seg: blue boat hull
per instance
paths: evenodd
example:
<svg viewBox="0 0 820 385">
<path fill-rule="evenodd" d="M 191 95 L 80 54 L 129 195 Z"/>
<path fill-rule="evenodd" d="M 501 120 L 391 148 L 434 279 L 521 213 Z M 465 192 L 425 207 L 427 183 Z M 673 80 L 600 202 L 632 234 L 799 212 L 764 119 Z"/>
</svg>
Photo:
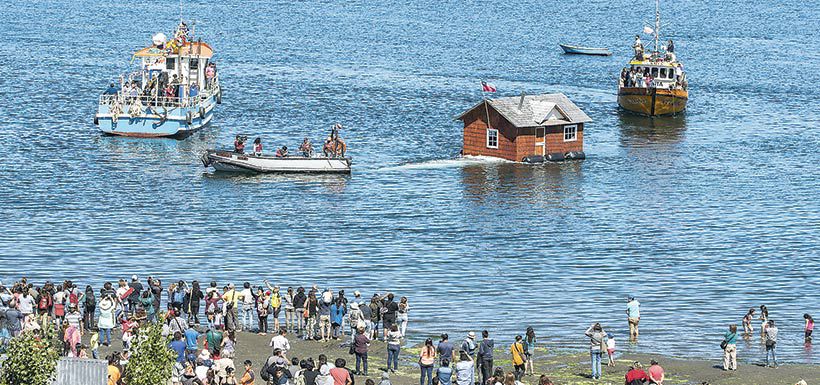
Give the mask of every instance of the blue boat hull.
<svg viewBox="0 0 820 385">
<path fill-rule="evenodd" d="M 168 108 L 159 107 L 144 109 L 144 114 L 132 118 L 127 112 L 119 113 L 115 118 L 111 113 L 109 106 L 100 105 L 98 112 L 95 116 L 95 123 L 104 134 L 135 137 L 173 137 L 184 138 L 209 124 L 213 117 L 216 104 L 215 97 L 210 97 L 193 106 Z M 128 111 L 127 107 L 123 110 Z"/>
</svg>

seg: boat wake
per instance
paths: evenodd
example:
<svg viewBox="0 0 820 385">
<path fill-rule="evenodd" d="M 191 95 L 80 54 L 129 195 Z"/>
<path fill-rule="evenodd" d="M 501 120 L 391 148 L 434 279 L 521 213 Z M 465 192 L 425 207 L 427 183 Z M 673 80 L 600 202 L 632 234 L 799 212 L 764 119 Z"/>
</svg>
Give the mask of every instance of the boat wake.
<svg viewBox="0 0 820 385">
<path fill-rule="evenodd" d="M 493 157 L 479 156 L 464 156 L 459 158 L 447 159 L 437 159 L 419 162 L 414 162 L 393 166 L 386 167 L 378 169 L 377 171 L 389 171 L 412 170 L 443 169 L 464 167 L 462 166 L 489 164 L 514 163 L 508 160 Z"/>
</svg>

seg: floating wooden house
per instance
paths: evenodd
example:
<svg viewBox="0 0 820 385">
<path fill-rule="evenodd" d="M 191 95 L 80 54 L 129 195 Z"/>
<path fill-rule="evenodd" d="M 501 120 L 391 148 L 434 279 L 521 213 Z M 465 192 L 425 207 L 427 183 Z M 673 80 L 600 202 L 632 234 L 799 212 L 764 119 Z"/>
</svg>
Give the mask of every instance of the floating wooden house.
<svg viewBox="0 0 820 385">
<path fill-rule="evenodd" d="M 463 155 L 498 157 L 514 161 L 541 162 L 548 160 L 580 159 L 584 158 L 583 147 L 584 124 L 592 121 L 584 112 L 564 95 L 559 94 L 525 95 L 482 100 L 456 118 L 464 122 L 463 141 Z"/>
</svg>

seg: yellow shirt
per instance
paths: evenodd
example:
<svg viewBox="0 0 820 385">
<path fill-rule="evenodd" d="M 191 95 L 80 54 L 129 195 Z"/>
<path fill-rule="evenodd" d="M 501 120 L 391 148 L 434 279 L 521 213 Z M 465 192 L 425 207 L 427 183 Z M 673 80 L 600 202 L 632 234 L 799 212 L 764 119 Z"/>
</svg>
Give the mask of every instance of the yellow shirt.
<svg viewBox="0 0 820 385">
<path fill-rule="evenodd" d="M 234 308 L 237 308 L 239 300 L 242 296 L 233 289 L 232 289 L 228 291 L 222 296 L 222 301 L 229 301 L 233 302 L 233 304 Z"/>
<path fill-rule="evenodd" d="M 272 308 L 279 308 L 281 305 L 281 298 L 280 293 L 275 292 L 271 294 L 270 299 L 270 304 Z"/>
<path fill-rule="evenodd" d="M 116 385 L 120 379 L 121 377 L 120 371 L 117 367 L 109 365 L 108 368 L 108 385 Z"/>
<path fill-rule="evenodd" d="M 511 345 L 512 364 L 517 365 L 523 365 L 525 361 L 524 355 L 523 344 L 520 342 L 516 342 Z"/>
</svg>

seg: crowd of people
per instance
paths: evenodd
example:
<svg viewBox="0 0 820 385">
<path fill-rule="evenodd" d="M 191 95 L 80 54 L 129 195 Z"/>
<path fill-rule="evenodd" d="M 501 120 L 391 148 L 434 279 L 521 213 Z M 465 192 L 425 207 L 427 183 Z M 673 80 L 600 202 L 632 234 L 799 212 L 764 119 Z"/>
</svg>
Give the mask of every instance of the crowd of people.
<svg viewBox="0 0 820 385">
<path fill-rule="evenodd" d="M 173 74 L 163 71 L 151 75 L 143 86 L 141 78 L 135 78 L 133 74 L 126 79 L 121 79 L 120 84 L 112 83 L 102 94 L 118 97 L 116 102 L 131 106 L 146 106 L 169 107 L 193 105 L 197 97 L 201 95 L 198 83 L 186 81 L 184 74 Z M 215 85 L 216 73 L 216 64 L 212 62 L 205 67 L 205 89 L 210 90 Z"/>
<path fill-rule="evenodd" d="M 343 155 L 346 150 L 346 146 L 339 136 L 339 130 L 343 127 L 336 123 L 331 130 L 331 132 L 324 143 L 323 150 L 324 157 Z M 310 139 L 305 137 L 298 149 L 298 153 L 303 157 L 310 158 L 314 156 L 314 148 Z M 234 152 L 240 154 L 244 154 L 248 137 L 245 135 L 240 134 L 235 136 L 234 147 Z M 253 140 L 252 154 L 255 156 L 261 156 L 263 152 L 262 138 L 258 137 Z M 287 146 L 282 146 L 276 150 L 274 156 L 278 158 L 288 157 L 290 154 Z"/>
<path fill-rule="evenodd" d="M 407 297 L 397 297 L 392 293 L 376 293 L 366 298 L 357 290 L 350 297 L 342 290 L 321 289 L 317 286 L 280 288 L 266 281 L 255 287 L 246 281 L 238 288 L 232 282 L 221 286 L 212 280 L 205 288 L 197 281 L 177 281 L 165 287 L 161 280 L 150 277 L 144 282 L 135 275 L 128 281 L 107 282 L 97 291 L 89 285 L 82 288 L 70 280 L 36 286 L 24 278 L 8 288 L 0 285 L 0 338 L 4 343 L 26 331 L 43 334 L 51 327 L 63 340 L 63 356 L 99 358 L 100 346 L 112 346 L 112 330 L 119 328 L 121 349 L 108 355 L 110 384 L 116 385 L 126 371 L 135 336 L 141 324 L 158 323 L 177 357 L 172 383 L 186 385 L 252 385 L 258 374 L 265 383 L 281 385 L 353 385 L 355 375 L 370 376 L 368 358 L 372 340 L 383 340 L 386 345 L 387 371 L 382 378 L 382 385 L 389 384 L 389 373 L 398 371 L 400 354 L 406 338 L 410 307 Z M 524 376 L 535 376 L 533 357 L 537 342 L 535 330 L 529 326 L 524 333 L 515 337 L 509 346 L 512 368 L 508 373 L 494 365 L 496 345 L 488 330 L 481 331 L 481 341 L 474 332 L 467 333 L 461 341 L 453 343 L 445 332 L 436 343 L 428 338 L 418 353 L 419 385 L 455 384 L 460 385 L 520 385 Z M 340 342 L 355 359 L 355 367 L 341 358 L 332 361 L 322 354 L 316 360 L 291 357 L 290 335 L 306 340 Z M 610 367 L 615 365 L 615 337 L 596 322 L 585 331 L 590 347 L 591 379 L 601 379 L 604 353 Z M 237 333 L 244 332 L 266 336 L 271 329 L 274 333 L 269 344 L 273 354 L 256 370 L 249 359 L 236 366 Z M 664 384 L 664 370 L 658 362 L 652 361 L 646 371 L 639 362 L 633 363 L 625 376 L 625 385 Z M 766 365 L 777 366 L 776 351 L 778 330 L 765 305 L 760 307 L 761 335 L 766 347 Z M 737 325 L 732 324 L 722 343 L 725 370 L 737 370 Z M 639 337 L 641 303 L 631 296 L 626 303 L 626 316 L 631 341 Z M 752 336 L 756 311 L 753 307 L 742 319 L 745 338 Z M 810 314 L 805 314 L 805 341 L 810 344 L 814 323 Z M 91 333 L 88 346 L 82 343 L 85 333 Z M 550 380 L 543 375 L 538 383 L 548 385 Z"/>
</svg>

